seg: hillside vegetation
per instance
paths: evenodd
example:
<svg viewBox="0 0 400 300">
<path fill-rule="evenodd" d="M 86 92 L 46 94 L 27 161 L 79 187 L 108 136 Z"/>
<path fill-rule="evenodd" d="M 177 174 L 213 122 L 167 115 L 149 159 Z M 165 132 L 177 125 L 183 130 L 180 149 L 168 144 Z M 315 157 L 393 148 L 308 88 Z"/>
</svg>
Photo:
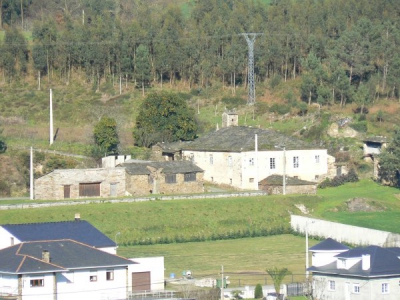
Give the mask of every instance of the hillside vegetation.
<svg viewBox="0 0 400 300">
<path fill-rule="evenodd" d="M 23 11 L 11 1 L 3 1 L 1 13 L 0 72 L 0 140 L 5 140 L 9 150 L 0 156 L 0 167 L 9 169 L 14 175 L 0 174 L 0 190 L 2 195 L 24 195 L 27 185 L 27 148 L 55 150 L 92 157 L 94 152 L 93 126 L 104 116 L 115 118 L 120 142 L 118 152 L 140 158 L 148 158 L 148 149 L 135 147 L 132 133 L 138 111 L 144 96 L 153 91 L 168 90 L 178 93 L 195 111 L 200 135 L 216 128 L 221 122 L 220 115 L 226 109 L 238 109 L 240 124 L 275 129 L 298 136 L 328 150 L 333 156 L 342 148 L 350 151 L 344 162 L 369 176 L 371 168 L 361 161 L 361 139 L 367 135 L 391 135 L 395 125 L 400 122 L 399 99 L 400 58 L 396 50 L 400 43 L 399 6 L 389 0 L 369 1 L 262 1 L 239 0 L 235 1 L 164 1 L 109 0 L 57 1 L 23 1 Z M 246 88 L 248 47 L 243 36 L 244 31 L 262 33 L 255 41 L 256 106 L 246 106 Z M 38 176 L 55 168 L 96 166 L 99 161 L 79 158 L 50 157 L 46 154 L 34 159 Z M 349 116 L 358 134 L 355 138 L 331 138 L 325 134 L 330 124 Z M 53 93 L 56 140 L 53 146 L 49 146 L 49 113 L 48 100 L 50 87 Z"/>
</svg>

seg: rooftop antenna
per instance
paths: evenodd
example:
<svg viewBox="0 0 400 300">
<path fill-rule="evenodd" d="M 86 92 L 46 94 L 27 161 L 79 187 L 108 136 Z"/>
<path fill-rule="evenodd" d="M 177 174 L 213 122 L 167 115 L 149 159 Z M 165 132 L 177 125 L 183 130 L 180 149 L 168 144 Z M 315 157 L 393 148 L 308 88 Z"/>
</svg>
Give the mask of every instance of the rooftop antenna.
<svg viewBox="0 0 400 300">
<path fill-rule="evenodd" d="M 254 105 L 255 103 L 255 91 L 254 70 L 254 46 L 255 40 L 258 35 L 262 35 L 264 33 L 244 33 L 240 35 L 244 36 L 248 45 L 248 99 L 247 104 L 250 105 Z"/>
</svg>

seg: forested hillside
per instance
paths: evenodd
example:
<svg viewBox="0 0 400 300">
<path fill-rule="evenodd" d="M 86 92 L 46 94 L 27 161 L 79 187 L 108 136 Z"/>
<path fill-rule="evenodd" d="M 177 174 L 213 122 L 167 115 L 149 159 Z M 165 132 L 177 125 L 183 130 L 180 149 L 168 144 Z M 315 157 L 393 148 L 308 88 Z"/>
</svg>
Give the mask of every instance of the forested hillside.
<svg viewBox="0 0 400 300">
<path fill-rule="evenodd" d="M 27 154 L 2 162 L 7 155 L 17 155 L 16 150 L 26 150 L 29 146 L 97 157 L 104 153 L 94 153 L 93 128 L 103 115 L 116 120 L 119 139 L 119 152 L 127 154 L 147 149 L 133 149 L 132 132 L 143 96 L 152 90 L 173 89 L 197 112 L 199 134 L 214 129 L 223 109 L 241 106 L 240 124 L 277 128 L 289 134 L 294 133 L 329 149 L 331 154 L 344 146 L 348 147 L 353 141 L 324 138 L 324 133 L 336 114 L 355 113 L 358 129 L 369 134 L 387 134 L 399 122 L 400 78 L 400 6 L 398 1 L 388 0 L 169 0 L 0 0 L 0 141 L 6 140 L 9 149 L 0 158 L 0 166 L 20 173 L 15 180 L 5 179 L 8 187 L 28 181 Z M 248 49 L 243 33 L 258 33 L 254 48 L 257 106 L 245 107 Z M 56 122 L 56 143 L 50 148 L 48 142 L 48 91 L 51 87 L 54 91 L 54 114 Z M 85 166 L 79 161 L 53 159 L 49 162 L 41 155 L 46 172 L 56 168 Z M 290 112 L 291 116 L 283 118 L 277 127 L 274 122 Z M 314 114 L 316 107 L 325 114 Z M 359 145 L 352 148 L 359 152 Z M 370 115 L 366 115 L 373 104 Z M 0 174 L 0 193 L 2 179 Z"/>
<path fill-rule="evenodd" d="M 370 1 L 364 0 L 334 0 L 320 1 L 274 0 L 267 6 L 264 1 L 236 0 L 169 1 L 103 0 L 99 1 L 87 0 L 61 1 L 1 0 L 2 27 L 6 30 L 0 56 L 2 73 L 9 84 L 28 75 L 41 76 L 61 79 L 67 84 L 76 72 L 84 72 L 86 79 L 95 89 L 110 77 L 133 81 L 140 85 L 168 82 L 174 84 L 179 80 L 186 85 L 203 87 L 217 82 L 232 86 L 245 80 L 247 61 L 247 46 L 241 33 L 248 32 L 264 33 L 257 39 L 255 48 L 256 76 L 258 83 L 279 76 L 286 81 L 302 75 L 301 94 L 304 101 L 324 104 L 356 101 L 362 104 L 380 96 L 398 97 L 400 80 L 400 54 L 398 50 L 400 42 L 400 6 L 397 1 L 385 0 Z M 30 35 L 21 29 L 31 31 Z"/>
</svg>

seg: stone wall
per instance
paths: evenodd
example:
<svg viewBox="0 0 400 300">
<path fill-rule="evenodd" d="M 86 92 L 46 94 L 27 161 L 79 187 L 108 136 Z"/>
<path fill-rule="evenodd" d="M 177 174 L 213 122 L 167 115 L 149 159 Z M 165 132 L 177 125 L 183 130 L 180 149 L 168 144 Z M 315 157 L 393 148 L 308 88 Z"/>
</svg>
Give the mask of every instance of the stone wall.
<svg viewBox="0 0 400 300">
<path fill-rule="evenodd" d="M 59 200 L 64 199 L 64 186 L 70 186 L 70 198 L 74 199 L 83 198 L 79 196 L 79 183 L 100 183 L 100 197 L 111 197 L 111 184 L 115 185 L 116 189 L 116 197 L 125 196 L 125 168 L 96 168 L 94 169 L 76 169 L 56 170 L 35 180 L 35 186 L 34 191 L 35 199 L 48 200 Z"/>
<path fill-rule="evenodd" d="M 128 193 L 135 196 L 143 196 L 151 194 L 154 189 L 156 194 L 181 194 L 200 193 L 204 192 L 203 179 L 203 173 L 196 173 L 196 181 L 184 182 L 184 174 L 176 174 L 176 183 L 166 183 L 164 177 L 160 178 L 156 183 L 156 188 L 153 183 L 149 182 L 149 175 L 131 175 L 127 174 L 126 188 Z"/>
<path fill-rule="evenodd" d="M 322 238 L 332 238 L 340 242 L 363 246 L 376 245 L 383 247 L 400 247 L 400 234 L 354 226 L 307 217 L 295 215 L 291 215 L 291 228 L 296 232 L 305 234 L 307 227 L 309 236 L 314 236 Z"/>
<path fill-rule="evenodd" d="M 290 185 L 286 186 L 286 194 L 316 194 L 317 186 L 315 185 Z M 273 185 L 267 186 L 261 186 L 260 184 L 260 190 L 262 190 L 266 192 L 270 195 L 281 194 L 283 194 L 283 186 L 271 186 Z"/>
</svg>

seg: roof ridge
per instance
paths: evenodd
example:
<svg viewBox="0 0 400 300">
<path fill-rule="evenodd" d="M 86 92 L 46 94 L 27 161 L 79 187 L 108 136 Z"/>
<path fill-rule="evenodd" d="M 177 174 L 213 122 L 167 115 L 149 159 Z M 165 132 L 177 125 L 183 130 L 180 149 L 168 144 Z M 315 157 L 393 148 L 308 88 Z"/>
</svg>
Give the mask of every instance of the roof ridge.
<svg viewBox="0 0 400 300">
<path fill-rule="evenodd" d="M 27 223 L 9 224 L 0 224 L 0 226 L 19 226 L 30 225 L 47 224 L 64 223 L 84 222 L 90 223 L 87 221 L 82 219 L 78 221 L 74 220 L 59 221 L 45 222 L 41 222 Z"/>
</svg>

